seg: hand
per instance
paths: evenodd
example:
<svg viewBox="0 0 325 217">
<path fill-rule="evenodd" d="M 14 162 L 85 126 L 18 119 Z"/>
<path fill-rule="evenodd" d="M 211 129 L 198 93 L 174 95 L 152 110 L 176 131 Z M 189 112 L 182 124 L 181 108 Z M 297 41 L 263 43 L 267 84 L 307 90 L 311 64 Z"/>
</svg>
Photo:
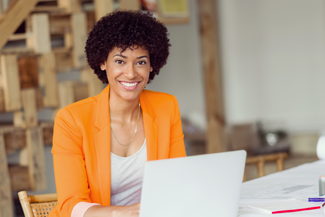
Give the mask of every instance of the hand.
<svg viewBox="0 0 325 217">
<path fill-rule="evenodd" d="M 116 206 L 112 214 L 113 217 L 139 217 L 140 203 L 138 203 L 128 206 Z"/>
</svg>

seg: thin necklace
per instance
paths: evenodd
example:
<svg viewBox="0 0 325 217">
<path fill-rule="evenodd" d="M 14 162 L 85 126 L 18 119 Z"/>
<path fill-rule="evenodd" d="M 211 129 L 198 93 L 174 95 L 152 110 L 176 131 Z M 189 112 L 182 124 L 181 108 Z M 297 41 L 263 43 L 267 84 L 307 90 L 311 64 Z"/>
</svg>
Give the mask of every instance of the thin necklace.
<svg viewBox="0 0 325 217">
<path fill-rule="evenodd" d="M 123 146 L 127 146 L 131 144 L 131 143 L 134 139 L 137 131 L 137 127 L 139 118 L 140 110 L 140 102 L 139 104 L 138 116 L 137 118 L 135 131 L 133 136 L 130 142 L 126 144 L 122 144 L 121 141 L 120 143 L 116 136 L 113 130 L 112 126 L 111 125 L 111 130 L 113 134 L 114 137 L 119 144 Z"/>
</svg>

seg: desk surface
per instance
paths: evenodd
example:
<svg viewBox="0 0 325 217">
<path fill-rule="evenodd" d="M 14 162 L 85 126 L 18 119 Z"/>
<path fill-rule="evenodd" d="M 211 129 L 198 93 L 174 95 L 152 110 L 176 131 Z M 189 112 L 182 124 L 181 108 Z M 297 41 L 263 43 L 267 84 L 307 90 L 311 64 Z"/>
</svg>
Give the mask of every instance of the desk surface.
<svg viewBox="0 0 325 217">
<path fill-rule="evenodd" d="M 269 216 L 271 215 L 257 212 L 246 207 L 247 204 L 251 204 L 262 201 L 266 202 L 287 199 L 287 198 L 306 199 L 309 197 L 319 197 L 318 184 L 318 179 L 320 175 L 325 175 L 325 160 L 320 160 L 315 162 L 302 165 L 294 168 L 279 172 L 266 176 L 243 183 L 242 187 L 239 214 L 240 217 L 260 217 Z M 316 210 L 283 214 L 278 214 L 275 216 L 296 217 L 307 217 L 320 216 L 324 217 L 324 209 Z"/>
</svg>

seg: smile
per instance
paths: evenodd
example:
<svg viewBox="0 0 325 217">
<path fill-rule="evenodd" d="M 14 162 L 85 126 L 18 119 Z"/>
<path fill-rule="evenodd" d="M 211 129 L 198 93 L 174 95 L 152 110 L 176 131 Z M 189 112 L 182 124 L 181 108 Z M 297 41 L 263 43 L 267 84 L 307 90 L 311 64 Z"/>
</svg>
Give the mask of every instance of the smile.
<svg viewBox="0 0 325 217">
<path fill-rule="evenodd" d="M 119 81 L 119 82 L 122 86 L 124 88 L 128 90 L 133 90 L 137 87 L 140 82 L 141 81 L 137 82 L 125 82 Z"/>
</svg>

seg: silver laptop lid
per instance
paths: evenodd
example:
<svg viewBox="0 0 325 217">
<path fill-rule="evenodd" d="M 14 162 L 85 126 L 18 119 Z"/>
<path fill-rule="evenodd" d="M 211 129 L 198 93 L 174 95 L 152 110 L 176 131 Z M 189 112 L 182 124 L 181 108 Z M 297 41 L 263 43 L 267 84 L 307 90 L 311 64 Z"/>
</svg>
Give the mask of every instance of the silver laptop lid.
<svg viewBox="0 0 325 217">
<path fill-rule="evenodd" d="M 196 217 L 200 216 L 209 217 L 223 216 L 230 217 L 237 217 L 240 194 L 245 164 L 246 154 L 245 150 L 229 152 L 203 155 L 147 162 L 145 166 L 140 209 L 140 217 Z"/>
</svg>

